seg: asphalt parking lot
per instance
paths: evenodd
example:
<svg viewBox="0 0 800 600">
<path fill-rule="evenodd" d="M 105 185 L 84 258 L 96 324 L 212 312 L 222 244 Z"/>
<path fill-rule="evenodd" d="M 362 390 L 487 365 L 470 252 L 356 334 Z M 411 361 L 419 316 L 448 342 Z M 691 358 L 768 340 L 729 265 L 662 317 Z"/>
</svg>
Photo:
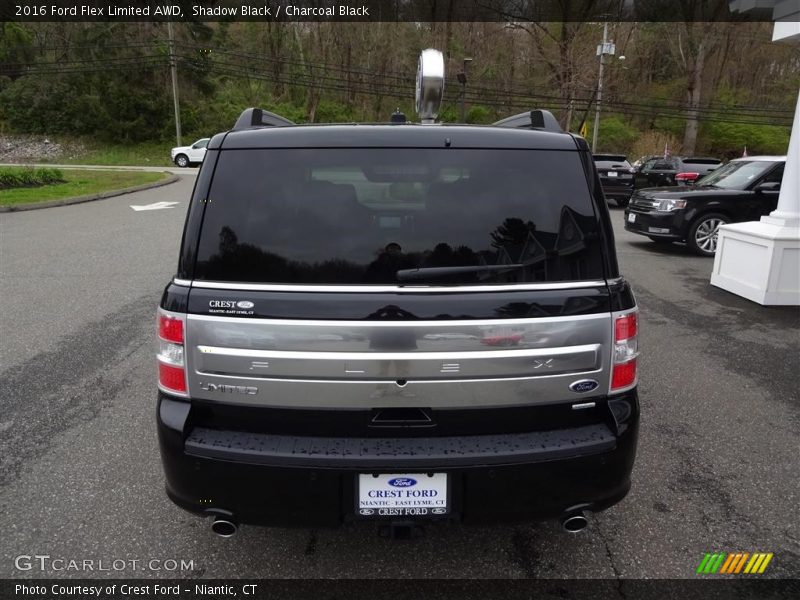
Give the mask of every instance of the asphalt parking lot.
<svg viewBox="0 0 800 600">
<path fill-rule="evenodd" d="M 523 577 L 692 578 L 704 553 L 712 551 L 774 552 L 766 577 L 800 577 L 800 522 L 797 518 L 800 433 L 800 310 L 784 307 L 762 307 L 708 285 L 713 261 L 691 255 L 683 246 L 661 247 L 622 230 L 622 209 L 612 207 L 620 264 L 634 288 L 641 310 L 641 375 L 642 426 L 632 491 L 621 504 L 591 518 L 589 528 L 579 535 L 564 534 L 556 522 L 485 528 L 431 527 L 423 539 L 401 543 L 381 539 L 370 524 L 316 531 L 244 528 L 232 539 L 218 538 L 206 523 L 174 507 L 165 496 L 154 427 L 155 375 L 153 332 L 155 307 L 175 267 L 183 220 L 194 177 L 188 173 L 170 186 L 86 204 L 0 215 L 0 368 L 3 385 L 0 421 L 0 577 L 286 577 L 519 578 Z M 67 560 L 127 561 L 124 570 L 86 572 L 33 568 L 20 570 L 16 556 L 36 554 Z M 136 212 L 129 207 L 163 201 L 179 203 L 170 209 Z M 166 568 L 169 560 L 190 562 L 185 571 Z"/>
</svg>

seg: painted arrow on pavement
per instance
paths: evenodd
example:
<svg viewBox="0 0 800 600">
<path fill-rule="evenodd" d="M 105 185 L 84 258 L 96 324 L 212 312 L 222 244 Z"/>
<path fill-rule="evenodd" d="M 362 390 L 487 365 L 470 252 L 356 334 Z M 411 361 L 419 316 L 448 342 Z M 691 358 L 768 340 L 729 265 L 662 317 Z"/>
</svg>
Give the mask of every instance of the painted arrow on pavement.
<svg viewBox="0 0 800 600">
<path fill-rule="evenodd" d="M 129 205 L 135 211 L 144 211 L 165 209 L 172 208 L 180 202 L 173 202 L 161 201 L 146 205 Z"/>
</svg>

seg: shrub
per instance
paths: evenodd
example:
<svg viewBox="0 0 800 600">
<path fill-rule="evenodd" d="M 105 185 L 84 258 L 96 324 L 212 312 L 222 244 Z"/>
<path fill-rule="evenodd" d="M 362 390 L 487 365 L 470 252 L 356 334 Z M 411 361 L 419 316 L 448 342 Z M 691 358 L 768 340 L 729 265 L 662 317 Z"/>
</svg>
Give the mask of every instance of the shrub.
<svg viewBox="0 0 800 600">
<path fill-rule="evenodd" d="M 23 187 L 31 187 L 61 183 L 65 181 L 63 174 L 60 170 L 52 168 L 10 167 L 0 168 L 0 189 L 7 189 Z"/>
<path fill-rule="evenodd" d="M 673 134 L 666 132 L 654 130 L 649 130 L 640 135 L 632 145 L 629 155 L 630 160 L 634 161 L 643 156 L 648 155 L 663 155 L 666 146 L 671 155 L 680 155 L 682 151 L 682 145 L 677 136 Z"/>
<path fill-rule="evenodd" d="M 598 152 L 619 152 L 624 153 L 628 152 L 639 135 L 639 132 L 617 116 L 601 117 L 598 135 Z M 587 125 L 588 132 L 592 132 L 593 123 L 589 122 Z M 589 133 L 589 138 L 591 141 L 591 133 Z"/>
<path fill-rule="evenodd" d="M 781 155 L 787 152 L 791 128 L 772 125 L 760 125 L 724 122 L 712 122 L 704 125 L 701 130 L 704 151 L 714 155 L 729 157 L 740 157 L 746 145 L 749 155 L 764 154 L 774 154 Z"/>
</svg>

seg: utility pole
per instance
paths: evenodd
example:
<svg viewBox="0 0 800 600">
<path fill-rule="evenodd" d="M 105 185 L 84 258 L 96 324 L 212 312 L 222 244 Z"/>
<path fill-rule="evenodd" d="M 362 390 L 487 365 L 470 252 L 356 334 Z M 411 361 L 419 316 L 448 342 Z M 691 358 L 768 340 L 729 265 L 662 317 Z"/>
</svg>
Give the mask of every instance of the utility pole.
<svg viewBox="0 0 800 600">
<path fill-rule="evenodd" d="M 614 43 L 609 43 L 608 38 L 608 24 L 607 20 L 604 24 L 602 44 L 597 47 L 597 54 L 600 58 L 596 104 L 595 117 L 593 129 L 592 148 L 593 154 L 596 150 L 601 109 L 603 78 L 604 62 L 604 56 L 607 54 L 613 55 L 615 51 Z"/>
<path fill-rule="evenodd" d="M 461 85 L 460 112 L 460 122 L 464 123 L 466 118 L 465 107 L 466 86 L 467 80 L 467 66 L 474 59 L 470 58 L 463 58 L 463 70 L 457 75 L 457 79 Z"/>
<path fill-rule="evenodd" d="M 177 74 L 177 62 L 174 50 L 174 39 L 172 22 L 168 20 L 169 55 L 172 87 L 174 108 L 174 112 L 177 146 L 181 146 L 181 127 L 179 101 L 178 81 Z"/>
</svg>

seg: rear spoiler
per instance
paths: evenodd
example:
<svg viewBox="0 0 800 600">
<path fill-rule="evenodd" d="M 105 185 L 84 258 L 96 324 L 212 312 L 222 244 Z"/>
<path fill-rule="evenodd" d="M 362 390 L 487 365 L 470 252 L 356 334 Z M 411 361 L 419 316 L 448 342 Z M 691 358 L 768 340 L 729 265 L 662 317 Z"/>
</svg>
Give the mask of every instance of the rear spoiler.
<svg viewBox="0 0 800 600">
<path fill-rule="evenodd" d="M 515 115 L 493 123 L 493 126 L 501 127 L 514 128 L 536 129 L 559 133 L 564 133 L 560 125 L 550 111 L 537 109 Z"/>
<path fill-rule="evenodd" d="M 277 114 L 258 108 L 248 108 L 243 111 L 237 120 L 232 130 L 235 131 L 261 127 L 290 126 L 295 125 L 295 123 Z"/>
</svg>

